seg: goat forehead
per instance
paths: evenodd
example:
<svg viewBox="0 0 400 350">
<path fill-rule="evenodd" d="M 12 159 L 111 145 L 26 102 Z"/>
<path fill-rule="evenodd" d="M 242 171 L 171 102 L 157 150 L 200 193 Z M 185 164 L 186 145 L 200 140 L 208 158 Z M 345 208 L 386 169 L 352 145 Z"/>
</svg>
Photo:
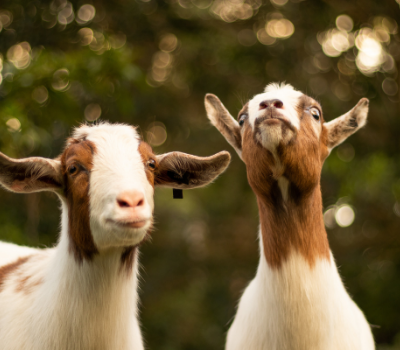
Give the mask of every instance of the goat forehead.
<svg viewBox="0 0 400 350">
<path fill-rule="evenodd" d="M 298 103 L 298 107 L 301 109 L 314 106 L 314 107 L 318 107 L 321 112 L 322 112 L 322 108 L 320 104 L 314 99 L 311 97 L 307 95 L 303 94 L 299 99 Z"/>
<path fill-rule="evenodd" d="M 105 144 L 116 143 L 119 139 L 122 143 L 127 142 L 135 142 L 138 144 L 140 137 L 134 127 L 128 125 L 118 124 L 113 124 L 103 123 L 103 124 L 92 126 L 82 126 L 74 130 L 73 137 L 76 139 L 88 139 L 92 141 L 96 141 L 100 144 L 105 143 Z"/>
<path fill-rule="evenodd" d="M 140 138 L 135 128 L 127 125 L 105 123 L 94 126 L 83 126 L 75 130 L 73 137 L 77 139 L 85 140 L 91 143 L 95 146 L 96 151 L 93 157 L 93 165 L 91 179 L 92 185 L 98 186 L 103 186 L 106 181 L 108 188 L 111 184 L 115 191 L 123 187 L 136 187 L 146 179 L 145 168 L 144 169 L 142 158 L 138 150 L 140 142 Z"/>
<path fill-rule="evenodd" d="M 95 153 L 95 148 L 94 144 L 87 140 L 80 142 L 74 139 L 69 145 L 66 150 L 62 158 L 63 163 L 65 163 L 65 166 L 68 166 L 74 162 L 78 161 L 89 167 L 92 163 L 93 154 Z"/>
<path fill-rule="evenodd" d="M 132 127 L 124 125 L 120 125 L 102 124 L 102 125 L 79 129 L 79 133 L 96 146 L 96 160 L 106 163 L 114 167 L 118 162 L 121 166 L 125 163 L 128 164 L 135 160 L 140 161 L 141 160 L 138 148 L 140 142 L 140 138 L 136 130 Z"/>
</svg>

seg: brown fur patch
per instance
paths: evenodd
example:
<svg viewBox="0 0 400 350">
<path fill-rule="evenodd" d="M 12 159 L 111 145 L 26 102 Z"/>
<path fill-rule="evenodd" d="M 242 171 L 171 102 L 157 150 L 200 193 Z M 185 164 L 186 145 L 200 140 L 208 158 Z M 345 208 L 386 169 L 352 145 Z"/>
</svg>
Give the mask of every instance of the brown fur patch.
<svg viewBox="0 0 400 350">
<path fill-rule="evenodd" d="M 70 139 L 66 148 L 61 157 L 62 167 L 62 171 L 64 179 L 64 193 L 68 204 L 69 220 L 70 250 L 78 261 L 82 263 L 83 259 L 91 260 L 98 251 L 93 240 L 90 225 L 89 196 L 90 174 L 93 167 L 93 155 L 96 150 L 95 145 L 91 142 L 84 139 L 80 140 Z M 77 169 L 77 172 L 71 175 L 69 171 L 74 165 Z"/>
<path fill-rule="evenodd" d="M 31 258 L 31 256 L 27 256 L 25 257 L 19 258 L 14 262 L 0 267 L 0 293 L 1 291 L 3 286 L 8 276 L 19 269 L 19 268 Z"/>
<path fill-rule="evenodd" d="M 151 240 L 151 232 L 154 228 L 152 223 L 148 230 L 146 235 L 138 245 L 134 246 L 125 247 L 121 255 L 120 262 L 121 260 L 121 266 L 120 270 L 125 271 L 128 276 L 132 273 L 136 255 L 138 251 L 138 247 L 148 241 Z"/>
<path fill-rule="evenodd" d="M 243 159 L 247 167 L 247 174 L 249 183 L 256 195 L 260 213 L 261 229 L 265 256 L 268 263 L 272 268 L 279 268 L 294 250 L 303 255 L 310 265 L 313 266 L 317 258 L 330 259 L 330 252 L 322 214 L 322 200 L 319 184 L 322 164 L 327 155 L 327 149 L 324 143 L 326 136 L 323 132 L 320 138 L 314 133 L 311 116 L 303 110 L 309 105 L 318 105 L 315 101 L 306 96 L 300 100 L 298 111 L 301 121 L 301 128 L 287 144 L 280 144 L 277 148 L 277 153 L 283 173 L 277 172 L 275 159 L 271 152 L 264 148 L 257 140 L 249 124 L 245 123 L 243 133 Z M 289 181 L 288 198 L 285 202 L 278 184 L 278 179 L 282 175 Z M 281 127 L 285 127 L 284 122 Z"/>
<path fill-rule="evenodd" d="M 137 246 L 131 246 L 125 248 L 121 256 L 121 270 L 123 270 L 129 276 L 132 272 L 136 256 L 137 250 Z"/>
<path fill-rule="evenodd" d="M 291 196 L 284 206 L 281 199 L 273 201 L 258 197 L 257 202 L 259 207 L 262 237 L 265 257 L 269 265 L 274 268 L 279 268 L 284 261 L 288 258 L 292 250 L 300 253 L 308 262 L 312 267 L 315 263 L 317 258 L 324 258 L 329 260 L 330 255 L 329 245 L 322 217 L 322 206 L 319 189 L 305 200 L 302 198 L 292 199 Z"/>
<path fill-rule="evenodd" d="M 321 163 L 323 163 L 325 161 L 329 154 L 329 151 L 327 146 L 328 142 L 328 133 L 327 129 L 323 126 L 322 125 L 322 130 L 320 138 L 320 147 Z"/>
<path fill-rule="evenodd" d="M 158 166 L 157 158 L 156 157 L 150 145 L 143 141 L 141 141 L 139 145 L 138 150 L 141 155 L 142 160 L 144 164 L 146 175 L 147 178 L 150 184 L 154 187 L 155 179 L 155 172 L 157 172 Z M 155 168 L 154 169 L 149 166 L 149 161 L 154 161 Z"/>
<path fill-rule="evenodd" d="M 42 284 L 43 282 L 43 280 L 41 279 L 37 279 L 35 280 L 34 281 L 32 276 L 24 276 L 19 280 L 17 285 L 16 288 L 16 292 L 22 292 L 26 294 L 32 293 L 31 292 L 35 289 L 34 288 Z"/>
</svg>

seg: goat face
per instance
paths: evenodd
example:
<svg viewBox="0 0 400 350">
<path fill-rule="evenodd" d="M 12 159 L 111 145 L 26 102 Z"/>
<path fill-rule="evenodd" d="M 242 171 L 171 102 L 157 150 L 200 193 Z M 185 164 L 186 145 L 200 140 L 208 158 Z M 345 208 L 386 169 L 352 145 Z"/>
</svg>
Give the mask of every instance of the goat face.
<svg viewBox="0 0 400 350">
<path fill-rule="evenodd" d="M 24 193 L 47 190 L 55 191 L 62 199 L 64 213 L 68 213 L 68 217 L 62 217 L 68 227 L 70 242 L 70 249 L 78 260 L 91 259 L 94 255 L 114 248 L 135 246 L 141 242 L 152 227 L 154 203 L 153 198 L 154 186 L 161 186 L 185 189 L 201 187 L 209 183 L 225 170 L 231 160 L 228 152 L 222 152 L 210 157 L 202 158 L 178 152 L 174 152 L 156 156 L 149 145 L 142 141 L 134 128 L 126 125 L 113 125 L 105 123 L 94 126 L 83 126 L 75 130 L 60 157 L 53 159 L 38 158 L 12 159 L 0 153 L 0 184 L 11 191 Z"/>
<path fill-rule="evenodd" d="M 249 125 L 257 141 L 264 147 L 274 153 L 279 144 L 286 145 L 295 138 L 297 134 L 301 129 L 301 117 L 298 113 L 298 109 L 299 101 L 303 94 L 294 90 L 288 85 L 281 88 L 277 85 L 274 84 L 267 86 L 264 93 L 254 96 L 248 103 L 243 111 L 239 115 L 239 122 L 245 126 Z"/>
<path fill-rule="evenodd" d="M 323 162 L 333 147 L 339 144 L 365 124 L 368 111 L 368 99 L 363 99 L 350 111 L 344 115 L 328 123 L 324 122 L 321 106 L 312 98 L 296 90 L 290 85 L 269 84 L 263 93 L 255 96 L 240 111 L 237 122 L 233 118 L 215 95 L 207 94 L 205 101 L 208 117 L 235 149 L 246 165 L 250 184 L 256 192 L 262 192 L 267 178 L 277 180 L 283 176 L 287 179 L 297 178 L 296 182 L 304 189 L 312 188 L 318 183 Z"/>
<path fill-rule="evenodd" d="M 82 127 L 76 130 L 69 142 L 61 158 L 62 170 L 64 175 L 65 193 L 69 207 L 70 223 L 70 230 L 78 229 L 80 222 L 89 222 L 95 247 L 100 250 L 128 245 L 135 245 L 142 241 L 152 224 L 154 181 L 154 174 L 157 164 L 156 157 L 149 146 L 140 140 L 135 128 L 119 125 L 108 125 L 104 124 L 96 127 Z M 82 213 L 87 214 L 89 218 L 83 218 Z"/>
</svg>

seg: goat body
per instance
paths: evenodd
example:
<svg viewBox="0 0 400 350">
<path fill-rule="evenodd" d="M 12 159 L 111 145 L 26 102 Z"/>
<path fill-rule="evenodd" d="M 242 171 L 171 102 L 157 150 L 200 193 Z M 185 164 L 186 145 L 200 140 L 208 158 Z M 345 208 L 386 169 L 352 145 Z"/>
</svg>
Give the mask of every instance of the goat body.
<svg viewBox="0 0 400 350">
<path fill-rule="evenodd" d="M 203 158 L 176 152 L 156 156 L 149 145 L 142 141 L 134 128 L 126 125 L 113 125 L 105 123 L 95 126 L 83 126 L 75 130 L 62 155 L 56 159 L 32 158 L 17 160 L 0 153 L 0 185 L 14 192 L 24 193 L 48 190 L 56 193 L 61 201 L 61 234 L 56 248 L 42 250 L 18 246 L 0 242 L 0 350 L 143 350 L 143 344 L 137 315 L 138 257 L 138 245 L 146 238 L 152 227 L 154 203 L 153 196 L 155 186 L 161 186 L 186 189 L 204 186 L 209 183 L 225 170 L 231 158 L 227 152 Z"/>
<path fill-rule="evenodd" d="M 368 111 L 368 99 L 363 99 L 348 113 L 328 123 L 324 123 L 321 106 L 313 99 L 294 89 L 289 85 L 269 84 L 263 93 L 253 97 L 239 112 L 239 122 L 235 121 L 217 97 L 210 94 L 206 96 L 206 107 L 209 118 L 235 149 L 246 165 L 248 181 L 256 196 L 260 215 L 260 260 L 256 276 L 245 291 L 240 301 L 237 313 L 228 334 L 226 350 L 374 350 L 374 343 L 371 330 L 363 314 L 346 292 L 337 270 L 329 245 L 322 214 L 322 197 L 320 189 L 320 176 L 323 163 L 332 149 L 365 124 Z"/>
</svg>

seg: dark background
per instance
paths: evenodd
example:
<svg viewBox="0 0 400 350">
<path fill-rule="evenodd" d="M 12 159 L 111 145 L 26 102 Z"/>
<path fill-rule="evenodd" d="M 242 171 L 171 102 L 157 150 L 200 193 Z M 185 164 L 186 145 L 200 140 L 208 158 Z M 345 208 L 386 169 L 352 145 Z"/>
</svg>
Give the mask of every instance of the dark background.
<svg viewBox="0 0 400 350">
<path fill-rule="evenodd" d="M 172 190 L 156 190 L 156 225 L 152 242 L 145 243 L 141 250 L 141 318 L 148 349 L 171 350 L 222 349 L 226 332 L 242 291 L 255 274 L 258 258 L 257 232 L 258 216 L 255 199 L 247 183 L 244 165 L 223 138 L 207 121 L 203 103 L 205 92 L 216 93 L 235 116 L 247 98 L 262 91 L 268 82 L 285 81 L 320 101 L 324 109 L 325 119 L 329 120 L 350 110 L 362 96 L 371 100 L 368 125 L 334 151 L 325 163 L 322 175 L 322 188 L 329 238 L 332 250 L 348 290 L 373 325 L 378 349 L 400 349 L 400 137 L 399 70 L 400 66 L 399 5 L 395 0 L 374 1 L 260 0 L 204 0 L 36 1 L 2 0 L 0 4 L 0 65 L 2 81 L 0 88 L 0 151 L 12 157 L 57 156 L 72 128 L 87 120 L 99 119 L 138 125 L 143 136 L 160 153 L 177 150 L 204 156 L 226 149 L 233 155 L 231 166 L 216 182 L 207 188 L 184 192 L 184 200 L 172 200 Z M 50 194 L 15 195 L 1 190 L 0 195 L 0 239 L 33 246 L 50 246 L 56 243 L 59 223 L 58 199 Z M 345 228 L 343 222 L 353 210 L 355 221 Z"/>
</svg>

